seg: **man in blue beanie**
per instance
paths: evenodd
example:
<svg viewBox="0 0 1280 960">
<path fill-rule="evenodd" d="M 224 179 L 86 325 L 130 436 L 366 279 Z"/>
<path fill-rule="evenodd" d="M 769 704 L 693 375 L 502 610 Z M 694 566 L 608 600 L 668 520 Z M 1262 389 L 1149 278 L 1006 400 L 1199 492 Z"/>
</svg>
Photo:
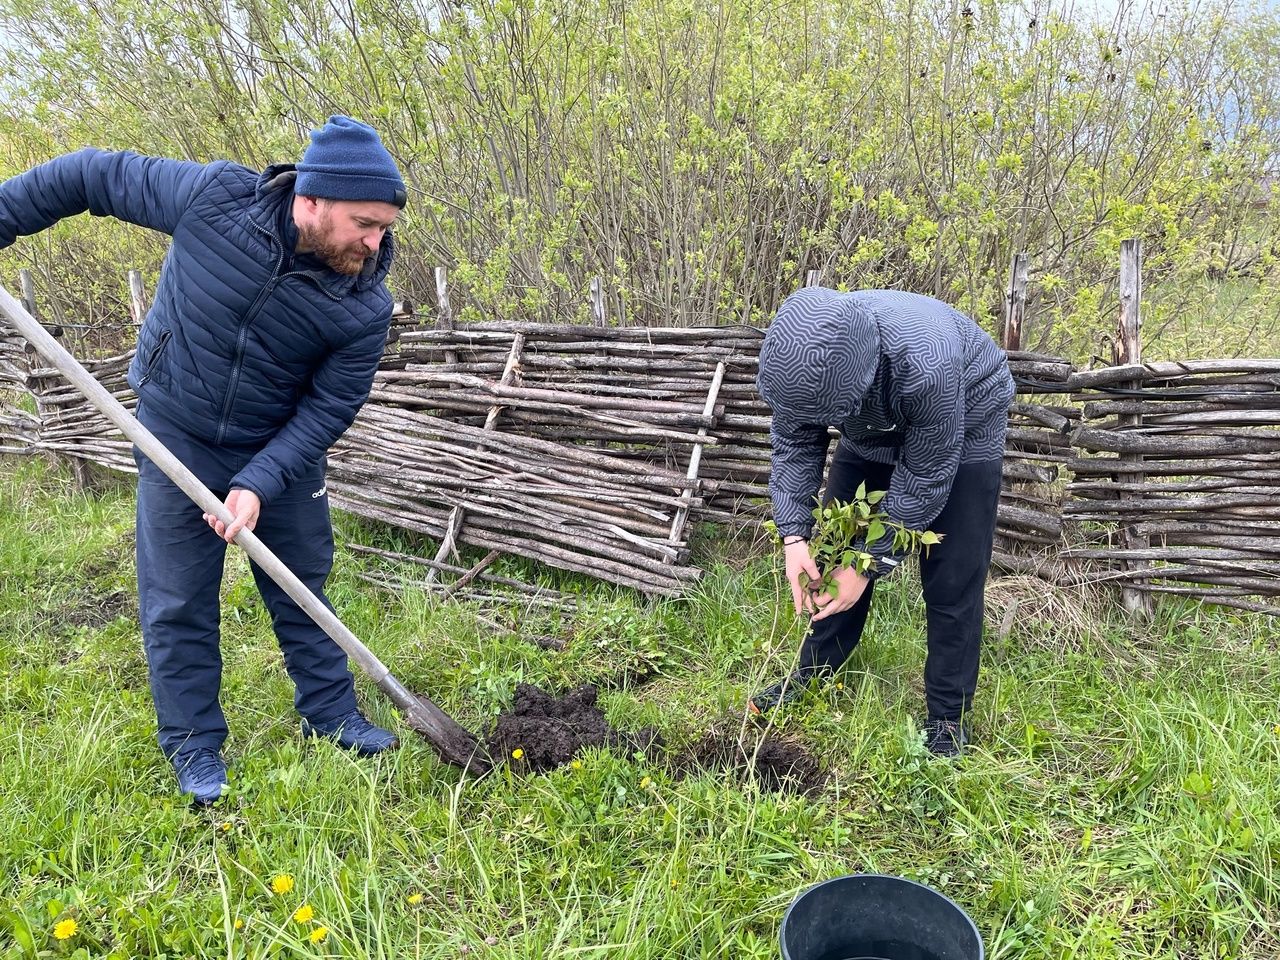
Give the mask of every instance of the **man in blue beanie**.
<svg viewBox="0 0 1280 960">
<path fill-rule="evenodd" d="M 324 475 L 326 452 L 351 423 L 367 396 L 388 335 L 392 301 L 383 283 L 393 260 L 392 227 L 407 197 L 395 162 L 372 127 L 338 115 L 314 132 L 300 164 L 272 166 L 260 173 L 226 161 L 203 164 L 88 148 L 53 160 L 0 184 L 0 249 L 79 212 L 107 215 L 169 234 L 173 237 L 127 378 L 139 397 L 138 418 L 225 503 L 234 520 L 228 527 L 199 509 L 138 451 L 137 556 L 140 618 L 162 750 L 175 768 L 180 789 L 202 805 L 217 801 L 228 781 L 221 749 L 228 732 L 220 702 L 219 594 L 226 545 L 243 529 L 251 530 L 320 597 L 332 564 L 333 540 Z M 360 714 L 345 654 L 256 564 L 252 568 L 294 685 L 304 735 L 320 735 L 364 756 L 392 749 L 398 740 Z"/>
<path fill-rule="evenodd" d="M 846 661 L 861 638 L 876 581 L 899 566 L 888 537 L 867 547 L 875 563 L 864 577 L 850 567 L 834 572 L 838 595 L 805 591 L 801 577 L 821 578 L 807 545 L 833 425 L 842 434 L 826 482 L 825 498 L 851 501 L 859 488 L 888 491 L 879 506 L 895 522 L 916 530 L 930 529 L 944 538 L 920 560 L 927 628 L 925 741 L 930 752 L 945 756 L 958 755 L 969 738 L 967 719 L 977 684 L 985 581 L 990 561 L 1000 492 L 1007 413 L 1015 391 L 1003 351 L 968 317 L 932 297 L 875 289 L 845 293 L 809 287 L 788 297 L 768 330 L 760 353 L 758 387 L 772 411 L 770 491 L 796 612 L 808 611 L 812 618 L 794 673 L 752 697 L 747 706 L 756 715 L 772 710 L 800 695 L 809 684 L 829 677 Z"/>
</svg>

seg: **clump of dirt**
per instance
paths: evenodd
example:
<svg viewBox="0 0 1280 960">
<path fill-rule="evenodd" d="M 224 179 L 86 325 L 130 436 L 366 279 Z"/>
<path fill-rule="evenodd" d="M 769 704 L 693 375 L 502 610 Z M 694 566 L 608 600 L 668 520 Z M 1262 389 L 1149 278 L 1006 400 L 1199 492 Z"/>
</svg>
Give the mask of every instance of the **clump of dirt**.
<svg viewBox="0 0 1280 960">
<path fill-rule="evenodd" d="M 713 730 L 696 743 L 678 763 L 679 769 L 687 775 L 700 770 L 732 772 L 744 781 L 754 778 L 762 789 L 773 792 L 786 792 L 810 795 L 817 793 L 825 786 L 827 776 L 816 759 L 798 743 L 767 733 L 758 741 L 753 737 L 742 739 L 735 735 Z"/>
<path fill-rule="evenodd" d="M 628 734 L 611 728 L 597 703 L 598 691 L 594 685 L 582 685 L 557 698 L 530 684 L 521 684 L 516 687 L 513 709 L 500 715 L 486 745 L 491 756 L 533 771 L 545 771 L 567 763 L 584 747 L 606 747 L 630 751 L 649 751 L 661 747 L 661 738 L 652 727 Z"/>
<path fill-rule="evenodd" d="M 611 728 L 598 704 L 598 688 L 588 683 L 557 697 L 527 683 L 516 687 L 513 708 L 500 715 L 486 745 L 491 757 L 525 771 L 544 772 L 568 763 L 583 747 L 606 747 L 630 753 L 643 752 L 655 760 L 664 743 L 652 726 L 630 733 Z M 760 740 L 749 734 L 741 738 L 736 731 L 711 730 L 686 751 L 668 760 L 677 775 L 686 776 L 703 771 L 729 772 L 742 782 L 754 781 L 765 791 L 810 795 L 820 792 L 828 778 L 820 764 L 800 743 L 768 732 Z"/>
</svg>

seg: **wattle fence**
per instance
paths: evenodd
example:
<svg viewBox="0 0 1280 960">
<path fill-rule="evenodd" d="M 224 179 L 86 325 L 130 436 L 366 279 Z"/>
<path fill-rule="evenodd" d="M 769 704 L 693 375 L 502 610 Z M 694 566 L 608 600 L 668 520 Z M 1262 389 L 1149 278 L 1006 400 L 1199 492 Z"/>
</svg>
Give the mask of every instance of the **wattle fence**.
<svg viewBox="0 0 1280 960">
<path fill-rule="evenodd" d="M 428 536 L 439 544 L 429 570 L 460 572 L 446 561 L 461 543 L 487 550 L 486 558 L 463 577 L 502 581 L 481 569 L 506 552 L 657 595 L 679 595 L 702 573 L 690 559 L 689 534 L 699 523 L 757 523 L 767 510 L 769 412 L 753 388 L 762 331 L 751 327 L 647 328 L 597 325 L 496 324 L 452 326 L 442 286 L 438 309 L 427 319 L 400 305 L 370 400 L 330 456 L 329 487 L 336 507 Z M 1010 416 L 995 562 L 996 569 L 1067 585 L 1112 584 L 1129 609 L 1145 610 L 1156 593 L 1178 594 L 1252 611 L 1280 614 L 1280 467 L 1280 360 L 1252 359 L 1140 362 L 1136 248 L 1130 246 L 1121 267 L 1122 305 L 1115 366 L 1081 371 L 1065 360 L 1017 350 L 1026 265 L 1015 260 L 1003 335 L 1019 395 Z M 0 326 L 0 454 L 52 454 L 132 472 L 130 445 L 11 332 Z M 85 364 L 126 405 L 135 400 L 125 382 L 128 353 Z M 135 314 L 146 310 L 135 287 Z"/>
</svg>

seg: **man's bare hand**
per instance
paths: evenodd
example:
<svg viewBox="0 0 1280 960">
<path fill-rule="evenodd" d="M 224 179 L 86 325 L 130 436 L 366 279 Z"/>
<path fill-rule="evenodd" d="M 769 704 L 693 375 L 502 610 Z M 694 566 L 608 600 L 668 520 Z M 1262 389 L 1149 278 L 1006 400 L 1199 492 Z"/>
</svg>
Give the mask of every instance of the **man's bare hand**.
<svg viewBox="0 0 1280 960">
<path fill-rule="evenodd" d="M 836 571 L 832 578 L 838 589 L 837 595 L 833 598 L 824 590 L 817 595 L 815 602 L 819 609 L 812 618 L 814 623 L 836 614 L 849 610 L 857 603 L 865 591 L 869 582 L 866 577 L 859 574 L 851 567 L 846 567 Z"/>
<path fill-rule="evenodd" d="M 224 503 L 233 518 L 231 525 L 224 525 L 222 521 L 211 514 L 204 514 L 204 519 L 215 532 L 229 543 L 233 542 L 242 529 L 252 531 L 256 525 L 262 505 L 257 495 L 250 491 L 242 489 L 233 489 Z"/>
<path fill-rule="evenodd" d="M 801 573 L 808 574 L 807 584 L 814 585 L 820 578 L 820 573 L 809 552 L 809 544 L 805 541 L 798 541 L 784 546 L 786 576 L 791 588 L 795 612 L 799 615 L 802 611 L 811 613 L 815 610 L 813 593 L 801 584 Z"/>
</svg>

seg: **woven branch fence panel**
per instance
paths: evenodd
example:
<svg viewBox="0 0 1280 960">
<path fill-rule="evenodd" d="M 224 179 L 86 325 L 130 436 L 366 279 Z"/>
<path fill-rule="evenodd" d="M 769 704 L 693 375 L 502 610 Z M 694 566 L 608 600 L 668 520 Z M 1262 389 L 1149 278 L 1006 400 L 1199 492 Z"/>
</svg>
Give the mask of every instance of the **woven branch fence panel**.
<svg viewBox="0 0 1280 960">
<path fill-rule="evenodd" d="M 1050 395 L 1062 389 L 1075 370 L 1070 363 L 1059 358 L 1021 351 L 1007 351 L 1009 367 L 1015 381 L 1017 393 L 1010 410 L 993 563 L 997 568 L 1010 573 L 1041 575 L 1054 568 L 1063 537 L 1062 506 L 1063 496 L 1062 469 L 1073 453 L 1067 435 L 1080 413 L 1068 405 L 1053 403 Z"/>
<path fill-rule="evenodd" d="M 512 324 L 426 330 L 401 314 L 369 402 L 329 457 L 332 499 L 342 509 L 442 540 L 437 567 L 457 543 L 526 557 L 654 594 L 677 595 L 701 574 L 688 558 L 690 524 L 762 516 L 767 510 L 769 414 L 753 388 L 761 332 L 750 328 L 655 329 Z M 1087 579 L 1273 613 L 1280 590 L 1280 360 L 1167 362 L 1079 371 L 1059 358 L 1009 351 L 1019 395 L 1011 411 L 994 563 L 1001 569 L 1067 584 Z M 0 453 L 58 453 L 132 472 L 131 447 L 54 372 L 41 366 L 14 334 L 0 330 Z M 86 365 L 119 399 L 134 403 L 124 379 L 130 353 Z"/>
<path fill-rule="evenodd" d="M 1236 360 L 1151 363 L 1079 373 L 1073 378 L 1083 422 L 1071 435 L 1079 454 L 1067 463 L 1073 476 L 1063 515 L 1082 530 L 1062 555 L 1090 561 L 1102 575 L 1133 590 L 1189 596 L 1252 611 L 1280 614 L 1280 375 L 1280 360 Z"/>
</svg>

